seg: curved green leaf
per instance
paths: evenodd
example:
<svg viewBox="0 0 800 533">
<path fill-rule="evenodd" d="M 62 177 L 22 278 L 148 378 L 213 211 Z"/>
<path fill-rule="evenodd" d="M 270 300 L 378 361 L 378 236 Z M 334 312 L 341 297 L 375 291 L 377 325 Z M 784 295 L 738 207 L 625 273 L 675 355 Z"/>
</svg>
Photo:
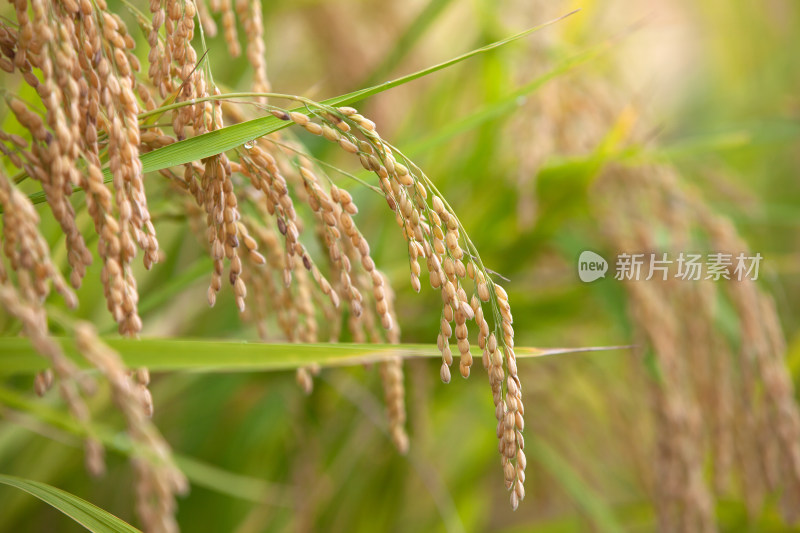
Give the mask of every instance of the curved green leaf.
<svg viewBox="0 0 800 533">
<path fill-rule="evenodd" d="M 177 142 L 141 155 L 140 159 L 144 173 L 152 172 L 214 156 L 242 145 L 246 142 L 276 132 L 292 124 L 270 115 L 222 128 Z M 576 10 L 565 15 L 446 61 L 396 79 L 377 85 L 325 100 L 322 104 L 336 106 L 351 104 L 376 94 L 407 83 L 461 62 L 472 57 L 505 45 L 561 20 L 577 12 Z M 37 204 L 47 200 L 43 191 L 29 196 L 32 203 Z M 110 172 L 107 168 L 104 172 L 106 183 L 111 181 Z"/>
<path fill-rule="evenodd" d="M 140 156 L 144 172 L 150 172 L 207 158 L 242 145 L 246 142 L 275 132 L 292 124 L 269 115 L 216 130 L 166 146 Z M 577 9 L 565 15 L 461 55 L 446 61 L 387 82 L 325 100 L 321 104 L 333 106 L 347 105 L 415 80 L 510 43 L 561 20 L 577 12 Z M 296 110 L 303 111 L 301 107 Z"/>
<path fill-rule="evenodd" d="M 115 516 L 83 499 L 48 484 L 7 475 L 0 474 L 0 483 L 20 489 L 36 497 L 65 514 L 93 533 L 141 533 L 141 531 L 128 524 Z"/>
</svg>

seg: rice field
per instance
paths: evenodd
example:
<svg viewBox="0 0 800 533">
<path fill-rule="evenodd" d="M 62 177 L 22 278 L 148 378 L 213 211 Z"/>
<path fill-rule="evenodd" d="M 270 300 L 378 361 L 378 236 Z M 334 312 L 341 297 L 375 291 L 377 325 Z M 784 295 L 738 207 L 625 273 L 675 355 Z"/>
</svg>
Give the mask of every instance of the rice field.
<svg viewBox="0 0 800 533">
<path fill-rule="evenodd" d="M 195 531 L 700 532 L 795 531 L 800 519 L 800 415 L 795 388 L 800 361 L 797 299 L 800 142 L 798 68 L 800 5 L 778 1 L 755 5 L 706 0 L 548 2 L 415 0 L 407 3 L 227 0 L 11 0 L 0 11 L 0 531 L 186 532 Z"/>
</svg>

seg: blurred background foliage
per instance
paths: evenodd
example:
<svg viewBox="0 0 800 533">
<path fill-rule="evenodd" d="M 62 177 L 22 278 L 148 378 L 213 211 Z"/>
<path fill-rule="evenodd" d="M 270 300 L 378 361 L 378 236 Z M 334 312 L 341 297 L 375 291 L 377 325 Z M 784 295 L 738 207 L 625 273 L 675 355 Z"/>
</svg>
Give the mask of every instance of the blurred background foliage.
<svg viewBox="0 0 800 533">
<path fill-rule="evenodd" d="M 608 165 L 667 164 L 716 212 L 729 216 L 754 250 L 764 255 L 760 284 L 775 298 L 789 346 L 788 361 L 796 384 L 800 362 L 799 330 L 800 122 L 800 4 L 791 1 L 731 2 L 716 0 L 501 1 L 325 2 L 305 0 L 264 2 L 268 70 L 275 90 L 320 99 L 354 90 L 439 62 L 580 7 L 581 12 L 525 39 L 363 102 L 358 109 L 378 124 L 383 135 L 422 167 L 456 210 L 487 266 L 507 278 L 519 346 L 586 346 L 626 344 L 634 340 L 623 288 L 610 277 L 588 285 L 579 282 L 574 265 L 582 249 L 611 255 L 593 205 L 604 192 L 593 185 Z M 498 462 L 491 397 L 484 371 L 477 368 L 471 380 L 440 384 L 435 360 L 407 362 L 406 379 L 411 450 L 407 458 L 397 454 L 386 434 L 378 372 L 371 368 L 323 370 L 310 397 L 303 395 L 291 374 L 157 374 L 152 386 L 158 426 L 179 456 L 193 459 L 198 480 L 180 504 L 178 517 L 183 531 L 499 531 L 654 531 L 652 451 L 654 435 L 646 371 L 630 350 L 522 360 L 519 367 L 527 407 L 528 495 L 516 513 L 509 509 Z M 167 260 L 149 272 L 137 272 L 145 336 L 202 337 L 257 340 L 255 330 L 242 324 L 228 292 L 211 310 L 204 303 L 210 263 L 165 195 L 152 195 L 151 208 Z M 133 523 L 131 470 L 124 456 L 109 454 L 108 475 L 92 481 L 83 468 L 80 441 L 15 409 L 3 408 L 0 420 L 0 471 L 50 483 L 81 496 Z M 405 249 L 387 207 L 370 192 L 343 179 L 360 208 L 359 220 L 377 263 L 391 278 L 404 342 L 435 344 L 440 306 L 436 292 L 410 290 Z M 0 531 L 81 531 L 80 527 L 31 497 L 0 486 Z M 771 504 L 749 518 L 742 500 L 720 498 L 715 509 L 721 531 L 789 531 Z M 207 40 L 214 79 L 226 90 L 248 90 L 251 77 L 245 57 L 229 58 L 221 35 Z M 99 284 L 87 281 L 79 292 L 80 315 L 113 332 Z M 355 171 L 338 149 L 309 136 L 301 136 L 315 156 Z M 65 261 L 58 224 L 42 208 L 43 228 L 58 260 Z M 7 387 L 30 391 L 30 379 L 14 378 Z M 0 316 L 0 328 L 10 335 L 16 326 Z M 117 415 L 109 407 L 105 421 L 112 426 Z M 97 261 L 86 280 L 100 276 Z M 162 177 L 147 177 L 155 191 Z M 120 5 L 115 11 L 135 22 Z"/>
</svg>

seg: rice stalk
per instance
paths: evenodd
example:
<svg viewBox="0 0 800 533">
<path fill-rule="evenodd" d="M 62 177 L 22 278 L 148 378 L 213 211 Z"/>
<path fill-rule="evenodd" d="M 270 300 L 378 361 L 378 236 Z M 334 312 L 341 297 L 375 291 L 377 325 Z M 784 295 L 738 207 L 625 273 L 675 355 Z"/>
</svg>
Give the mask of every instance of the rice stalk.
<svg viewBox="0 0 800 533">
<path fill-rule="evenodd" d="M 4 98 L 24 135 L 1 134 L 0 149 L 11 164 L 41 185 L 48 206 L 66 238 L 71 285 L 78 288 L 93 257 L 75 220 L 84 209 L 89 215 L 102 267 L 100 278 L 108 309 L 122 335 L 136 337 L 143 327 L 133 263 L 141 251 L 144 268 L 151 269 L 166 256 L 159 246 L 144 179 L 145 160 L 157 151 L 223 128 L 225 120 L 239 122 L 248 118 L 214 84 L 208 62 L 192 46 L 197 19 L 212 33 L 211 13 L 219 13 L 230 55 L 241 53 L 235 15 L 244 25 L 256 107 L 278 120 L 335 144 L 375 176 L 369 187 L 382 196 L 396 222 L 408 252 L 411 286 L 420 293 L 424 266 L 429 283 L 442 297 L 437 344 L 443 357 L 439 375 L 444 383 L 451 381 L 451 336 L 458 351 L 458 372 L 467 379 L 473 366 L 468 325 L 473 320 L 489 377 L 497 422 L 498 447 L 513 509 L 525 495 L 524 408 L 514 349 L 513 319 L 506 291 L 494 281 L 453 209 L 422 170 L 378 133 L 375 123 L 351 107 L 328 105 L 292 95 L 270 95 L 266 71 L 260 3 L 214 0 L 207 6 L 188 0 L 150 0 L 149 16 L 135 12 L 149 47 L 145 74 L 135 54 L 136 43 L 119 15 L 111 12 L 104 0 L 14 0 L 15 22 L 0 21 L 1 67 L 34 90 L 38 100 L 31 103 L 8 91 Z M 214 264 L 206 298 L 212 307 L 224 285 L 230 285 L 241 319 L 255 322 L 262 339 L 271 336 L 265 313 L 275 311 L 283 339 L 293 342 L 315 342 L 320 336 L 320 314 L 326 319 L 329 337 L 337 340 L 345 323 L 354 342 L 400 342 L 400 330 L 389 280 L 377 267 L 356 219 L 359 209 L 350 192 L 333 181 L 293 136 L 276 133 L 247 141 L 240 147 L 157 168 Z M 15 181 L 3 175 L 0 181 L 0 206 L 3 218 L 0 300 L 53 369 L 37 377 L 36 390 L 43 394 L 55 378 L 74 418 L 85 423 L 90 416 L 81 395 L 90 393 L 95 386 L 81 374 L 50 335 L 45 307 L 51 286 L 74 308 L 78 301 L 49 257 L 49 247 L 38 231 L 38 215 Z M 66 322 L 82 354 L 106 379 L 132 439 L 150 452 L 136 459 L 138 514 L 147 532 L 177 532 L 175 496 L 186 490 L 186 480 L 171 463 L 169 448 L 149 421 L 153 408 L 147 368 L 130 372 L 87 324 Z M 401 454 L 408 450 L 402 360 L 397 356 L 380 364 L 391 438 Z M 98 438 L 86 440 L 87 468 L 98 475 L 103 469 L 103 449 Z M 300 368 L 296 379 L 310 393 L 317 367 Z M 517 38 L 524 33 L 431 68 L 430 72 Z M 293 109 L 268 103 L 267 96 L 287 99 L 300 107 Z M 316 259 L 308 250 L 312 238 L 325 255 Z M 83 203 L 70 200 L 74 189 L 83 191 Z M 359 92 L 355 97 L 385 89 L 381 87 Z M 156 124 L 159 115 L 170 120 Z"/>
</svg>

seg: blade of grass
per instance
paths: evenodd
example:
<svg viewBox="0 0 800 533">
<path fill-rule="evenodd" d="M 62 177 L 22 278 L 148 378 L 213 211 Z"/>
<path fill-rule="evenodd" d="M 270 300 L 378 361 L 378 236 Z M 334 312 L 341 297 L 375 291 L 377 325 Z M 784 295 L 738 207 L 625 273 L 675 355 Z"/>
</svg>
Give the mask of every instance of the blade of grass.
<svg viewBox="0 0 800 533">
<path fill-rule="evenodd" d="M 231 372 L 288 370 L 316 363 L 323 367 L 356 365 L 377 362 L 395 356 L 407 358 L 418 357 L 441 358 L 435 346 L 407 344 L 396 345 L 384 344 L 321 343 L 317 344 L 274 344 L 225 341 L 174 339 L 130 339 L 112 338 L 103 340 L 119 353 L 129 368 L 146 367 L 153 371 Z M 2 337 L 0 341 L 0 374 L 35 373 L 48 367 L 47 361 L 38 355 L 28 339 L 20 337 Z M 609 347 L 563 348 L 548 349 L 515 347 L 517 358 L 546 356 L 578 352 L 613 350 L 628 347 L 613 346 Z M 87 367 L 86 361 L 76 352 L 72 338 L 56 337 L 66 353 L 81 367 Z M 480 357 L 480 351 L 473 349 L 473 354 Z"/>
<path fill-rule="evenodd" d="M 25 491 L 62 512 L 93 533 L 141 533 L 139 530 L 104 510 L 77 496 L 47 484 L 17 477 L 0 474 L 0 483 Z"/>
<path fill-rule="evenodd" d="M 500 40 L 494 42 L 438 64 L 394 80 L 385 82 L 379 85 L 353 92 L 327 100 L 323 103 L 330 105 L 343 105 L 353 103 L 387 90 L 404 84 L 461 62 L 472 57 L 479 55 L 508 44 L 558 22 L 580 11 L 576 9 L 564 15 Z"/>
<path fill-rule="evenodd" d="M 240 499 L 260 504 L 267 504 L 284 507 L 292 506 L 291 487 L 272 483 L 249 476 L 238 474 L 186 456 L 176 455 L 175 462 L 193 484 Z"/>
</svg>

